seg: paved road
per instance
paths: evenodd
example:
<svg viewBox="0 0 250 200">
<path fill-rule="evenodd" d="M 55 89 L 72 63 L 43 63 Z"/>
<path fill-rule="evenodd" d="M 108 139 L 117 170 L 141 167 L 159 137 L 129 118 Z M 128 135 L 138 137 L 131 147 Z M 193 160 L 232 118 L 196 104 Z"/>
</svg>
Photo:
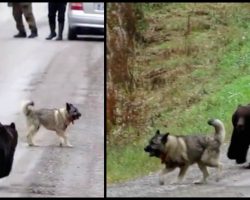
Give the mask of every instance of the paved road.
<svg viewBox="0 0 250 200">
<path fill-rule="evenodd" d="M 16 39 L 12 36 L 17 33 L 10 8 L 7 7 L 7 3 L 0 3 L 0 47 L 0 120 L 4 125 L 15 121 L 19 135 L 19 139 L 15 155 L 12 172 L 9 176 L 0 180 L 0 197 L 55 197 L 59 196 L 78 197 L 102 197 L 104 193 L 104 44 L 103 40 L 97 39 L 88 40 L 82 39 L 75 41 L 48 41 L 44 39 L 49 32 L 46 3 L 34 3 L 33 8 L 38 27 L 39 37 L 34 39 Z M 35 107 L 40 108 L 44 107 L 52 108 L 65 106 L 66 101 L 75 104 L 82 114 L 81 118 L 68 128 L 69 138 L 74 148 L 59 148 L 58 138 L 54 133 L 43 128 L 38 132 L 35 142 L 41 147 L 28 147 L 25 140 L 26 130 L 25 119 L 21 111 L 21 101 L 31 98 L 35 103 Z M 67 34 L 67 21 L 64 33 L 64 39 Z M 28 32 L 27 24 L 24 20 Z"/>
</svg>

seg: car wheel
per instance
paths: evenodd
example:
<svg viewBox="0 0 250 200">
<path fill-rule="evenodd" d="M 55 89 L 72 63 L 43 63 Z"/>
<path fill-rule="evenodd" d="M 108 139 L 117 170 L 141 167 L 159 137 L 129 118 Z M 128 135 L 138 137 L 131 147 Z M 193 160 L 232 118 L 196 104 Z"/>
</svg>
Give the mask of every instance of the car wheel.
<svg viewBox="0 0 250 200">
<path fill-rule="evenodd" d="M 75 30 L 71 28 L 68 28 L 68 39 L 71 40 L 75 40 L 77 37 Z"/>
</svg>

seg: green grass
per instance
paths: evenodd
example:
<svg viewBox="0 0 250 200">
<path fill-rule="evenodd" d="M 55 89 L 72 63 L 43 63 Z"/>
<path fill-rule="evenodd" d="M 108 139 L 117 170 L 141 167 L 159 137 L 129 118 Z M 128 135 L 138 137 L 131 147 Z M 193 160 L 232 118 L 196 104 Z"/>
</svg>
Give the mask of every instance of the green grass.
<svg viewBox="0 0 250 200">
<path fill-rule="evenodd" d="M 249 66 L 248 69 L 248 73 L 235 70 L 236 62 L 238 62 L 237 56 L 234 56 L 231 63 L 222 62 L 221 68 L 227 70 L 219 76 L 219 79 L 213 80 L 211 76 L 211 82 L 207 85 L 210 89 L 211 93 L 199 103 L 183 111 L 175 110 L 171 113 L 167 112 L 163 114 L 160 121 L 156 123 L 156 127 L 163 131 L 169 131 L 170 133 L 183 135 L 197 133 L 210 133 L 214 130 L 212 127 L 207 125 L 207 120 L 211 118 L 220 118 L 225 124 L 227 133 L 226 135 L 228 140 L 230 138 L 232 129 L 231 121 L 231 117 L 238 104 L 246 104 L 250 102 L 250 83 Z M 147 140 L 120 148 L 114 146 L 112 150 L 108 150 L 107 161 L 107 165 L 108 183 L 123 181 L 142 176 L 159 169 L 160 165 L 160 160 L 149 158 L 147 154 L 143 151 L 143 147 L 147 144 Z M 167 128 L 161 125 L 161 121 L 169 121 L 169 127 Z M 230 77 L 234 77 L 234 80 L 228 84 L 223 85 Z M 148 135 L 148 139 L 149 139 L 156 129 Z M 231 52 L 225 58 L 231 57 Z M 214 92 L 213 88 L 218 88 Z M 207 71 L 202 73 L 206 75 Z M 239 74 L 235 78 L 235 74 Z"/>
<path fill-rule="evenodd" d="M 222 120 L 225 124 L 227 132 L 227 137 L 229 137 L 231 133 L 232 129 L 231 120 L 232 114 L 236 109 L 238 104 L 245 104 L 249 103 L 250 97 L 250 77 L 248 74 L 237 79 L 231 83 L 226 85 L 220 90 L 216 92 L 204 99 L 198 104 L 190 108 L 185 110 L 182 114 L 177 117 L 172 118 L 172 114 L 165 115 L 166 120 L 171 118 L 171 125 L 169 131 L 174 133 L 189 134 L 196 132 L 199 133 L 208 133 L 213 131 L 213 128 L 207 125 L 207 120 L 211 118 L 218 118 Z"/>
<path fill-rule="evenodd" d="M 145 175 L 145 171 L 149 172 L 152 171 L 159 169 L 160 165 L 160 161 L 155 158 L 151 159 L 149 157 L 145 152 L 144 154 L 143 148 L 145 147 L 146 143 L 142 144 L 143 143 L 139 144 L 130 145 L 126 147 L 122 148 L 116 147 L 112 149 L 112 151 L 108 150 L 107 161 L 107 165 L 108 183 L 118 182 L 128 180 L 132 178 L 136 178 Z M 152 162 L 154 163 L 152 166 Z"/>
<path fill-rule="evenodd" d="M 151 158 L 142 150 L 157 128 L 163 132 L 167 131 L 175 135 L 184 135 L 196 133 L 203 134 L 209 134 L 213 132 L 213 128 L 207 124 L 207 120 L 211 118 L 219 118 L 224 122 L 226 130 L 226 139 L 228 140 L 231 136 L 232 129 L 231 118 L 233 113 L 239 104 L 250 104 L 250 37 L 248 36 L 250 31 L 250 22 L 244 18 L 249 14 L 244 10 L 237 11 L 235 8 L 233 12 L 229 17 L 221 20 L 227 19 L 228 27 L 223 26 L 218 28 L 218 32 L 212 32 L 215 30 L 208 30 L 196 32 L 190 36 L 191 43 L 199 48 L 196 56 L 176 55 L 167 59 L 158 56 L 157 51 L 161 52 L 168 48 L 174 48 L 180 44 L 180 40 L 160 43 L 154 43 L 143 50 L 146 52 L 154 52 L 153 56 L 146 54 L 151 57 L 148 66 L 143 66 L 142 70 L 149 71 L 156 68 L 165 67 L 169 69 L 180 67 L 186 63 L 193 67 L 185 76 L 181 75 L 176 82 L 175 89 L 166 87 L 150 93 L 155 100 L 152 104 L 152 108 L 159 109 L 161 116 L 155 120 L 155 125 L 147 127 L 147 132 L 140 140 L 135 140 L 128 145 L 124 146 L 113 145 L 108 147 L 107 152 L 107 176 L 109 184 L 136 178 L 156 171 L 160 169 L 161 165 L 159 160 L 155 158 Z M 196 97 L 199 92 L 201 100 L 187 106 L 184 102 L 189 98 Z M 146 10 L 152 12 L 153 17 L 162 16 L 164 12 L 158 15 L 159 10 L 164 10 L 156 6 L 156 10 L 149 6 Z M 184 9 L 186 4 L 182 4 L 180 8 L 178 4 L 172 4 L 163 7 L 170 9 L 174 7 L 178 8 L 176 12 Z M 169 94 L 171 94 L 171 98 L 181 103 L 170 107 L 165 101 L 170 99 Z M 215 21 L 221 17 L 219 16 L 211 14 Z M 171 93 L 166 93 L 167 89 L 171 90 Z M 218 24 L 212 24 L 217 28 Z M 225 16 L 229 15 L 225 12 Z M 207 47 L 204 47 L 207 42 Z"/>
<path fill-rule="evenodd" d="M 161 131 L 169 131 L 170 133 L 184 135 L 196 133 L 213 133 L 213 128 L 206 123 L 209 118 L 220 118 L 225 124 L 227 140 L 229 139 L 232 131 L 231 118 L 232 114 L 239 103 L 244 104 L 249 103 L 250 97 L 250 75 L 246 75 L 239 78 L 224 87 L 198 104 L 186 110 L 177 116 L 173 118 L 171 114 L 163 115 L 166 120 L 170 118 L 172 123 L 169 128 L 162 127 L 161 125 L 157 126 Z M 123 181 L 149 174 L 149 173 L 160 169 L 160 160 L 154 158 L 150 158 L 142 149 L 147 145 L 147 141 L 154 133 L 156 129 L 154 129 L 144 140 L 121 148 L 115 147 L 108 149 L 107 162 L 108 183 L 111 183 Z"/>
</svg>

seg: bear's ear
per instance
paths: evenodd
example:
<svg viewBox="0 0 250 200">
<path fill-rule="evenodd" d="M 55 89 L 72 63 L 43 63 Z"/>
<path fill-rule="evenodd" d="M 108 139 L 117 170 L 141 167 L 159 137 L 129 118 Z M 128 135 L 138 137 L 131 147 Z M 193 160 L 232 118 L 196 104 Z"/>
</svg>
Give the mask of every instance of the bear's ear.
<svg viewBox="0 0 250 200">
<path fill-rule="evenodd" d="M 16 129 L 15 124 L 13 121 L 10 125 L 11 128 Z"/>
<path fill-rule="evenodd" d="M 156 135 L 159 135 L 160 133 L 160 131 L 158 129 L 156 132 Z"/>
<path fill-rule="evenodd" d="M 166 144 L 168 137 L 169 133 L 165 133 L 167 134 L 164 134 L 161 140 L 163 144 Z"/>
</svg>

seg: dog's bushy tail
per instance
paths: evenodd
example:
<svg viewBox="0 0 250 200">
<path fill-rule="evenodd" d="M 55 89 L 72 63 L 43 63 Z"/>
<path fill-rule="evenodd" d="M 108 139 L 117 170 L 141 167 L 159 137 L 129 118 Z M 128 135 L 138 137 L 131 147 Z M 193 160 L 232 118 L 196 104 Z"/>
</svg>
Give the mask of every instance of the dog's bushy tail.
<svg viewBox="0 0 250 200">
<path fill-rule="evenodd" d="M 22 110 L 23 112 L 26 116 L 30 114 L 29 113 L 31 112 L 31 110 L 29 106 L 34 106 L 34 102 L 30 100 L 23 102 L 22 105 Z"/>
<path fill-rule="evenodd" d="M 218 119 L 210 119 L 209 121 L 208 119 L 208 124 L 214 127 L 215 129 L 214 139 L 220 142 L 221 145 L 224 141 L 225 137 L 226 134 L 224 125 L 222 121 Z"/>
</svg>

